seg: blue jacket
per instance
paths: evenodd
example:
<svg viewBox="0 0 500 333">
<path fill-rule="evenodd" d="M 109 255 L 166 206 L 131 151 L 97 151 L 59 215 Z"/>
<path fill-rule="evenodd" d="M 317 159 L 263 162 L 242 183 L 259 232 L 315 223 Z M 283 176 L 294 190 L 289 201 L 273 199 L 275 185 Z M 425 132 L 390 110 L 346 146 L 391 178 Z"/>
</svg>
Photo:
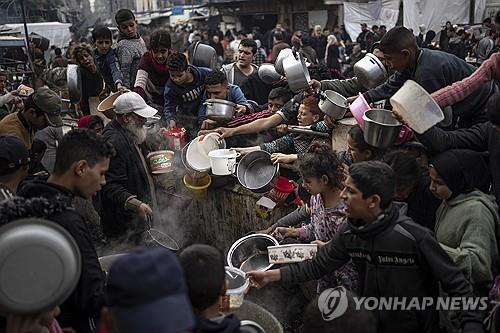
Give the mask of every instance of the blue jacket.
<svg viewBox="0 0 500 333">
<path fill-rule="evenodd" d="M 194 80 L 190 83 L 182 86 L 176 85 L 170 78 L 166 83 L 164 91 L 164 114 L 166 120 L 175 119 L 178 112 L 195 116 L 197 115 L 201 100 L 205 92 L 204 82 L 207 73 L 211 71 L 209 68 L 199 67 L 190 65 L 189 67 L 193 75 Z"/>
<path fill-rule="evenodd" d="M 93 60 L 96 65 L 98 70 L 103 78 L 105 82 L 106 86 L 111 88 L 111 90 L 116 91 L 116 84 L 119 83 L 123 84 L 123 77 L 118 60 L 116 53 L 114 49 L 110 49 L 108 53 L 104 55 L 98 54 L 97 50 L 94 50 L 93 55 Z"/>
<path fill-rule="evenodd" d="M 229 90 L 228 95 L 226 100 L 240 105 L 248 104 L 248 102 L 239 86 L 229 84 Z M 198 123 L 201 124 L 206 118 L 206 106 L 202 103 L 206 101 L 207 98 L 206 91 L 203 97 L 202 102 L 199 108 L 198 115 Z"/>
</svg>

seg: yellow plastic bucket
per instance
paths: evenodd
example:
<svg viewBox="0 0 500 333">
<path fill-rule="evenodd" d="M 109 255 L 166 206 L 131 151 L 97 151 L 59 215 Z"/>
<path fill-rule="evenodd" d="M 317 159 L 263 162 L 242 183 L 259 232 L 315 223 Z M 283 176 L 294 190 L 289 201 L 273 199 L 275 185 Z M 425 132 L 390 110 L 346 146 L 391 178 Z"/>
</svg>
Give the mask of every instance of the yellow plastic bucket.
<svg viewBox="0 0 500 333">
<path fill-rule="evenodd" d="M 193 178 L 187 174 L 183 178 L 183 182 L 191 197 L 195 200 L 201 200 L 206 198 L 207 191 L 211 184 L 211 178 L 209 174 L 201 178 Z"/>
</svg>

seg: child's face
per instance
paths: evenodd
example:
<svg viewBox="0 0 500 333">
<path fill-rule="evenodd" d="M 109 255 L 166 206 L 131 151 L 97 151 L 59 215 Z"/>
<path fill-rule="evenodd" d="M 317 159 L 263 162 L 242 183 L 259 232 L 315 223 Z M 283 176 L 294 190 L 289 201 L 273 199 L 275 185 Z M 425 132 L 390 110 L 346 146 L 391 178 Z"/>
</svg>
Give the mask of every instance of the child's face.
<svg viewBox="0 0 500 333">
<path fill-rule="evenodd" d="M 165 64 L 167 60 L 169 53 L 170 50 L 166 48 L 157 48 L 159 49 L 154 49 L 152 50 L 155 61 L 160 64 Z"/>
<path fill-rule="evenodd" d="M 406 69 L 409 68 L 411 55 L 410 51 L 406 49 L 403 50 L 399 52 L 392 52 L 388 53 L 384 52 L 384 55 L 385 61 L 389 68 L 397 71 L 401 71 Z"/>
<path fill-rule="evenodd" d="M 341 193 L 341 198 L 347 207 L 345 212 L 348 218 L 358 219 L 362 219 L 366 217 L 369 213 L 369 209 L 378 204 L 374 202 L 375 194 L 364 199 L 362 193 L 356 186 L 354 182 L 350 176 L 348 176 L 345 182 L 345 186 Z"/>
<path fill-rule="evenodd" d="M 87 51 L 83 51 L 78 57 L 78 61 L 80 64 L 82 66 L 90 70 L 92 70 L 94 66 L 92 55 L 90 55 Z"/>
<path fill-rule="evenodd" d="M 126 34 L 129 38 L 135 38 L 137 35 L 137 24 L 135 20 L 134 19 L 130 19 L 119 24 L 119 29 L 122 33 Z"/>
<path fill-rule="evenodd" d="M 228 96 L 229 92 L 229 87 L 227 83 L 223 84 L 218 83 L 220 84 L 212 85 L 205 85 L 206 92 L 209 99 L 219 99 L 226 100 Z"/>
<path fill-rule="evenodd" d="M 304 189 L 312 195 L 316 195 L 322 193 L 326 190 L 328 189 L 328 178 L 325 176 L 323 176 L 319 178 L 317 177 L 303 177 L 303 185 Z"/>
<path fill-rule="evenodd" d="M 184 71 L 170 71 L 170 78 L 175 84 L 180 86 L 187 82 L 188 78 L 188 70 Z"/>
<path fill-rule="evenodd" d="M 98 54 L 103 55 L 107 54 L 111 48 L 112 42 L 110 39 L 97 39 L 95 43 L 95 46 L 97 50 Z"/>
<path fill-rule="evenodd" d="M 450 198 L 452 194 L 452 192 L 443 179 L 440 177 L 435 168 L 431 167 L 430 169 L 429 167 L 429 174 L 431 182 L 430 185 L 430 190 L 435 197 L 442 200 L 446 200 Z"/>
<path fill-rule="evenodd" d="M 319 118 L 319 115 L 316 115 L 311 112 L 310 112 L 308 108 L 302 104 L 301 104 L 298 111 L 298 115 L 297 118 L 299 126 L 307 126 L 311 125 L 316 122 Z"/>
</svg>

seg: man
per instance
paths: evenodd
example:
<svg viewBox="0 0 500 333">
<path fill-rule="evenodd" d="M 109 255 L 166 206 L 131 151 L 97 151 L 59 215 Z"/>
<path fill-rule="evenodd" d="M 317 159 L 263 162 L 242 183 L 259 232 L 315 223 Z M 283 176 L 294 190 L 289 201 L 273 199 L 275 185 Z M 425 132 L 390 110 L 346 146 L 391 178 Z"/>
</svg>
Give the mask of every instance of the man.
<svg viewBox="0 0 500 333">
<path fill-rule="evenodd" d="M 65 135 L 57 149 L 54 173 L 49 177 L 47 182 L 35 181 L 26 185 L 19 191 L 19 195 L 28 199 L 42 197 L 48 199 L 56 209 L 50 214 L 46 218 L 59 224 L 69 232 L 76 242 L 81 254 L 82 268 L 76 288 L 61 306 L 61 315 L 57 318 L 62 327 L 71 327 L 77 332 L 91 332 L 95 329 L 95 325 L 103 302 L 103 292 L 105 276 L 101 269 L 96 252 L 91 240 L 91 236 L 87 228 L 85 220 L 81 214 L 75 210 L 72 203 L 75 196 L 88 200 L 95 196 L 106 182 L 105 173 L 108 169 L 111 157 L 114 152 L 113 147 L 100 136 L 92 131 L 81 129 L 75 129 Z"/>
<path fill-rule="evenodd" d="M 115 147 L 117 154 L 111 158 L 109 170 L 106 175 L 108 182 L 103 188 L 101 201 L 102 207 L 101 218 L 105 235 L 114 239 L 123 238 L 130 232 L 132 242 L 139 242 L 142 232 L 146 229 L 148 219 L 152 218 L 156 202 L 153 180 L 150 174 L 142 151 L 144 142 L 146 138 L 146 130 L 144 126 L 147 119 L 155 115 L 157 110 L 147 105 L 140 95 L 134 92 L 128 92 L 119 96 L 113 103 L 117 117 L 107 125 L 103 132 L 103 137 Z"/>
<path fill-rule="evenodd" d="M 345 203 L 348 222 L 339 230 L 334 239 L 318 251 L 312 260 L 264 272 L 260 271 L 247 272 L 252 284 L 260 288 L 274 281 L 279 281 L 297 283 L 316 279 L 341 267 L 350 260 L 354 263 L 362 281 L 361 296 L 372 297 L 394 297 L 410 299 L 415 298 L 422 302 L 424 297 L 438 298 L 441 288 L 450 297 L 473 297 L 472 288 L 459 269 L 433 236 L 430 230 L 416 224 L 400 211 L 401 207 L 392 202 L 395 185 L 395 178 L 392 170 L 387 164 L 376 161 L 354 163 L 350 168 L 341 197 Z M 376 314 L 378 318 L 378 332 L 387 333 L 439 332 L 439 316 L 435 308 L 429 307 L 421 310 L 379 310 Z M 482 332 L 482 318 L 479 313 L 465 310 L 460 306 L 460 322 L 464 332 Z"/>
<path fill-rule="evenodd" d="M 51 126 L 58 127 L 62 126 L 62 119 L 60 115 L 61 105 L 61 99 L 55 92 L 45 87 L 41 87 L 36 92 L 29 96 L 25 102 L 24 110 L 17 113 L 10 114 L 0 121 L 0 134 L 12 134 L 21 139 L 27 148 L 30 149 L 34 139 L 34 133 L 38 130 Z"/>
<path fill-rule="evenodd" d="M 369 31 L 366 23 L 362 23 L 361 26 L 361 31 L 356 40 L 356 41 L 360 46 L 361 50 L 366 50 L 366 40 L 365 38 L 367 34 Z"/>
<path fill-rule="evenodd" d="M 209 68 L 199 67 L 188 65 L 188 61 L 184 54 L 180 53 L 173 53 L 168 57 L 167 64 L 169 71 L 170 78 L 165 85 L 164 94 L 164 115 L 168 125 L 171 128 L 180 127 L 184 127 L 188 130 L 192 127 L 196 126 L 196 122 L 195 118 L 199 109 L 201 97 L 204 93 L 204 83 L 206 75 L 211 71 Z"/>
<path fill-rule="evenodd" d="M 17 191 L 18 186 L 21 181 L 26 178 L 30 162 L 29 151 L 20 139 L 12 135 L 2 134 L 0 138 L 0 201 L 7 199 L 12 198 Z"/>
<path fill-rule="evenodd" d="M 203 103 L 208 99 L 218 99 L 225 100 L 237 104 L 236 109 L 236 115 L 241 115 L 251 110 L 251 107 L 241 90 L 239 86 L 229 84 L 226 75 L 220 71 L 215 71 L 208 73 L 205 79 L 205 87 L 206 93 L 202 101 L 198 114 L 198 124 L 201 124 L 201 130 L 207 129 L 216 124 L 216 122 L 212 120 L 206 119 L 206 105 Z"/>
<path fill-rule="evenodd" d="M 183 271 L 178 259 L 173 252 L 163 248 L 141 248 L 116 260 L 110 268 L 106 290 L 107 307 L 103 308 L 101 317 L 102 325 L 107 333 L 178 333 L 192 332 L 195 322 L 189 299 Z"/>
<path fill-rule="evenodd" d="M 283 49 L 290 48 L 290 45 L 286 43 L 283 41 L 284 37 L 283 32 L 275 32 L 273 36 L 273 45 L 271 55 L 272 59 L 272 63 L 276 63 L 275 62 L 279 54 Z"/>
<path fill-rule="evenodd" d="M 222 70 L 225 74 L 227 78 L 229 84 L 240 86 L 246 78 L 247 78 L 255 72 L 258 71 L 258 66 L 253 64 L 257 51 L 257 45 L 255 41 L 250 39 L 243 39 L 240 43 L 238 47 L 238 61 L 222 66 Z"/>
<path fill-rule="evenodd" d="M 386 99 L 390 97 L 399 90 L 406 80 L 411 79 L 421 85 L 427 92 L 431 93 L 462 79 L 472 74 L 475 68 L 464 61 L 450 54 L 441 51 L 426 49 L 419 49 L 416 44 L 415 36 L 407 29 L 403 27 L 395 27 L 386 34 L 380 44 L 380 49 L 384 52 L 385 60 L 391 69 L 396 71 L 385 83 L 363 94 L 367 102 L 371 103 Z M 494 84 L 490 81 L 476 90 L 474 94 L 453 106 L 448 128 L 465 128 L 486 120 L 484 108 L 489 97 L 494 90 Z"/>
<path fill-rule="evenodd" d="M 321 26 L 320 25 L 316 25 L 310 39 L 310 44 L 315 51 L 318 59 L 321 61 L 324 59 L 327 45 L 327 38 L 322 32 Z"/>
</svg>

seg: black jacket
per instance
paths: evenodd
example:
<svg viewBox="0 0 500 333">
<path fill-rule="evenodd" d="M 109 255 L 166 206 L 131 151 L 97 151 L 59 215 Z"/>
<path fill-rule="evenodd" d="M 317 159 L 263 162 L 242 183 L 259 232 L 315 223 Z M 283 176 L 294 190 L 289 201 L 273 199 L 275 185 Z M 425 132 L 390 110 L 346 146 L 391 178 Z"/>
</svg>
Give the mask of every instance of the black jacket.
<svg viewBox="0 0 500 333">
<path fill-rule="evenodd" d="M 150 190 L 147 175 L 138 152 L 134 145 L 128 138 L 124 128 L 115 120 L 106 125 L 103 134 L 104 138 L 113 145 L 116 152 L 115 156 L 111 158 L 109 170 L 106 174 L 106 184 L 103 188 L 101 194 L 102 198 L 101 219 L 105 235 L 112 238 L 116 238 L 125 235 L 127 231 L 131 230 L 138 233 L 144 229 L 144 222 L 140 220 L 136 213 L 125 210 L 125 204 L 128 198 L 135 197 L 139 200 L 149 204 L 151 200 Z"/>
<path fill-rule="evenodd" d="M 432 153 L 438 153 L 452 149 L 468 149 L 480 152 L 489 152 L 489 161 L 493 186 L 493 192 L 496 198 L 497 202 L 500 202 L 500 131 L 495 128 L 490 121 L 485 123 L 479 124 L 467 129 L 462 129 L 454 131 L 446 131 L 434 126 L 423 134 L 417 136 L 420 141 L 429 148 Z"/>
<path fill-rule="evenodd" d="M 63 204 L 68 208 L 61 211 L 56 212 L 48 217 L 48 219 L 57 223 L 66 229 L 72 236 L 75 240 L 81 253 L 82 265 L 82 272 L 77 286 L 73 292 L 60 307 L 62 313 L 56 318 L 62 327 L 73 327 L 77 333 L 91 332 L 95 327 L 96 320 L 99 316 L 101 307 L 104 302 L 104 292 L 105 274 L 101 269 L 96 251 L 92 243 L 90 234 L 87 228 L 84 218 L 77 212 L 73 208 L 72 203 L 74 196 L 70 191 L 60 186 L 40 181 L 35 181 L 24 186 L 18 193 L 21 197 L 30 198 L 43 197 L 59 205 Z"/>
<path fill-rule="evenodd" d="M 413 80 L 423 87 L 428 93 L 432 93 L 455 82 L 459 81 L 471 75 L 476 70 L 473 66 L 468 64 L 463 60 L 451 54 L 436 50 L 424 49 L 420 49 L 415 68 L 414 70 L 397 71 L 383 84 L 374 89 L 368 91 L 363 94 L 368 103 L 374 102 L 392 97 L 402 86 L 407 79 Z M 492 81 L 483 85 L 468 97 L 452 106 L 453 112 L 453 124 L 458 123 L 459 128 L 466 128 L 478 123 L 487 121 L 484 108 L 489 97 L 494 91 L 494 82 Z"/>
<path fill-rule="evenodd" d="M 240 320 L 233 314 L 230 315 L 221 317 L 213 320 L 209 320 L 204 318 L 198 317 L 197 318 L 196 326 L 193 333 L 237 333 L 241 332 L 240 327 Z"/>
<path fill-rule="evenodd" d="M 365 226 L 360 226 L 359 222 L 349 220 L 332 241 L 318 251 L 317 255 L 311 260 L 281 268 L 281 277 L 284 282 L 299 282 L 317 279 L 341 267 L 351 259 L 355 265 L 362 283 L 360 294 L 366 297 L 420 297 L 437 297 L 439 293 L 439 282 L 444 291 L 451 296 L 464 297 L 472 297 L 472 288 L 455 264 L 442 248 L 429 230 L 418 225 L 399 211 L 400 207 L 396 204 L 392 204 L 377 221 Z M 439 332 L 439 318 L 437 310 L 429 309 L 421 311 L 410 310 L 404 311 L 387 311 L 381 310 L 377 312 L 379 333 L 408 333 Z M 462 325 L 468 328 L 477 327 L 481 322 L 481 315 L 473 312 L 462 312 L 460 317 Z"/>
</svg>

